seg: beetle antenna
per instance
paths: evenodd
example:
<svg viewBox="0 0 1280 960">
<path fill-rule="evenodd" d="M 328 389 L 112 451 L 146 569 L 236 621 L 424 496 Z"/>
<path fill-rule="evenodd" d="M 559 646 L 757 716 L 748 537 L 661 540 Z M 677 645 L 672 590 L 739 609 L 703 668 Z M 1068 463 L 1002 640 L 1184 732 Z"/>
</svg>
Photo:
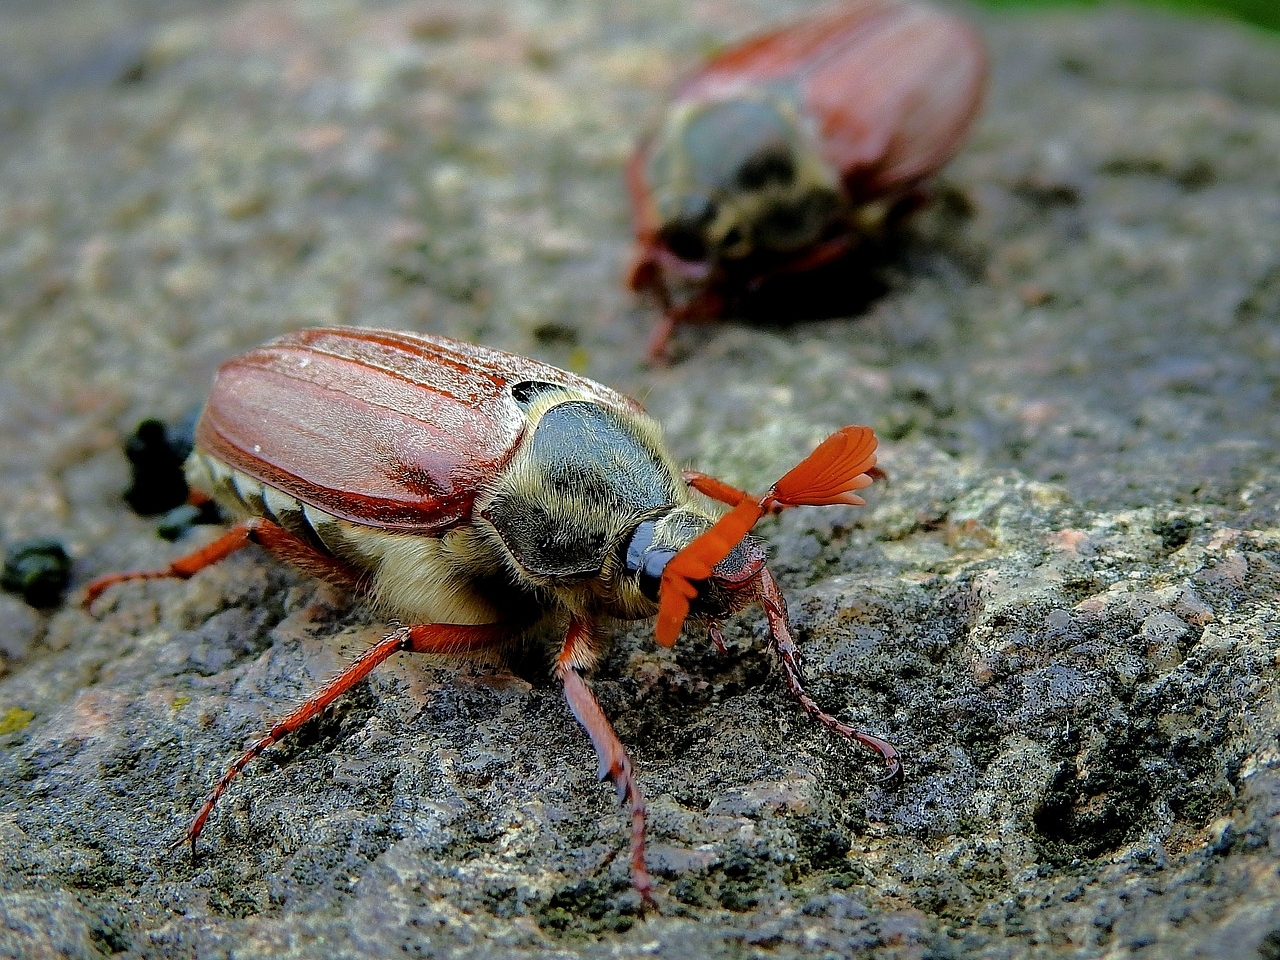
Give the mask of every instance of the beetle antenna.
<svg viewBox="0 0 1280 960">
<path fill-rule="evenodd" d="M 671 558 L 663 570 L 659 591 L 660 601 L 655 633 L 657 641 L 662 646 L 672 646 L 679 635 L 697 591 L 695 583 L 711 576 L 714 568 L 739 544 L 764 514 L 799 505 L 866 504 L 864 499 L 852 492 L 870 485 L 873 481 L 867 472 L 875 467 L 878 441 L 872 428 L 864 426 L 846 426 L 829 436 L 808 456 L 770 487 L 769 492 L 757 501 L 746 496 L 712 526 Z"/>
<path fill-rule="evenodd" d="M 868 473 L 876 466 L 877 459 L 875 453 L 878 441 L 872 428 L 864 426 L 846 426 L 829 436 L 807 457 L 775 483 L 760 504 L 765 511 L 800 505 L 830 505 L 834 504 L 865 505 L 865 500 L 851 491 L 868 487 L 874 480 Z"/>
</svg>

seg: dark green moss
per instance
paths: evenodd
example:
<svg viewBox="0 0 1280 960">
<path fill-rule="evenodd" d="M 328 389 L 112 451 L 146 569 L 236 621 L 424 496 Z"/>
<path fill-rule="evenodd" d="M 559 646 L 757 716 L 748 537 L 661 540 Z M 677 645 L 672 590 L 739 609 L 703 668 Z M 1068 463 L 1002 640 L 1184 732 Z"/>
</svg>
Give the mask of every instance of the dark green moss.
<svg viewBox="0 0 1280 960">
<path fill-rule="evenodd" d="M 601 933 L 617 933 L 630 929 L 636 919 L 635 909 L 623 899 L 630 885 L 614 883 L 605 878 L 588 878 L 558 890 L 534 914 L 544 931 L 567 936 L 588 936 Z"/>
<path fill-rule="evenodd" d="M 1151 755 L 1150 731 L 1129 727 L 1117 731 L 1085 756 L 1064 759 L 1033 818 L 1037 846 L 1045 860 L 1053 864 L 1064 864 L 1105 855 L 1129 840 L 1152 818 L 1151 804 L 1157 788 L 1143 761 Z"/>
</svg>

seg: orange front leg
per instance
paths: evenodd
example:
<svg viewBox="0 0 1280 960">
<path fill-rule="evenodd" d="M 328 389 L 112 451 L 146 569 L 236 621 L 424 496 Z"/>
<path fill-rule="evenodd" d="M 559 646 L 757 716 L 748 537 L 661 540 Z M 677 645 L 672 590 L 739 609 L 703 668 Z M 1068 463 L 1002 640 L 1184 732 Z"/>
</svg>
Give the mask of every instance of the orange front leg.
<svg viewBox="0 0 1280 960">
<path fill-rule="evenodd" d="M 894 746 L 882 738 L 849 726 L 826 712 L 814 701 L 805 688 L 799 664 L 799 651 L 790 633 L 785 600 L 768 570 L 762 568 L 758 588 L 758 597 L 770 625 L 772 647 L 781 660 L 789 689 L 809 715 L 832 731 L 877 753 L 886 765 L 888 772 L 884 782 L 891 785 L 900 785 L 904 775 L 900 754 Z"/>
<path fill-rule="evenodd" d="M 651 335 L 648 342 L 646 355 L 649 363 L 655 366 L 664 367 L 670 363 L 670 342 L 674 334 L 676 326 L 676 319 L 668 308 L 663 311 L 661 319 Z"/>
<path fill-rule="evenodd" d="M 566 699 L 574 715 L 591 739 L 600 762 L 599 779 L 610 778 L 616 786 L 620 801 L 629 804 L 632 818 L 631 845 L 631 873 L 633 886 L 641 898 L 642 908 L 658 909 L 652 893 L 652 882 L 645 863 L 646 806 L 639 786 L 633 776 L 632 764 L 626 751 L 580 671 L 587 669 L 595 661 L 594 626 L 589 620 L 573 618 L 556 664 L 556 673 L 562 682 Z"/>
<path fill-rule="evenodd" d="M 421 624 L 397 629 L 366 650 L 345 669 L 289 714 L 274 723 L 266 735 L 254 743 L 223 773 L 183 836 L 174 845 L 188 843 L 194 846 L 217 802 L 234 778 L 256 757 L 269 747 L 317 716 L 332 703 L 366 677 L 380 664 L 396 652 L 463 653 L 489 648 L 512 635 L 512 627 L 502 624 L 469 625 Z"/>
</svg>

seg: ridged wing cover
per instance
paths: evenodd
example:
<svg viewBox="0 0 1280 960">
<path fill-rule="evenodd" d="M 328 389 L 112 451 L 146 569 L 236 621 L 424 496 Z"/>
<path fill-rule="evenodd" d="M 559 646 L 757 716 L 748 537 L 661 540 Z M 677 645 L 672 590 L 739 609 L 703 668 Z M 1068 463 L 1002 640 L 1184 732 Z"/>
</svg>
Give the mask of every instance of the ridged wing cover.
<svg viewBox="0 0 1280 960">
<path fill-rule="evenodd" d="M 841 174 L 855 199 L 903 191 L 938 169 L 956 153 L 980 109 L 988 62 L 982 40 L 963 20 L 927 6 L 902 0 L 850 0 L 826 12 L 750 39 L 715 58 L 678 90 L 677 100 L 698 100 L 764 84 L 790 92 L 817 122 L 828 162 Z"/>
<path fill-rule="evenodd" d="M 543 363 L 477 345 L 424 334 L 357 328 L 318 328 L 290 333 L 225 363 L 219 370 L 197 429 L 196 445 L 217 459 L 332 516 L 388 530 L 432 534 L 469 522 L 477 493 L 504 467 L 526 426 L 526 416 L 511 394 L 511 387 L 526 380 L 563 384 L 619 411 L 639 409 L 633 401 L 594 382 Z"/>
</svg>

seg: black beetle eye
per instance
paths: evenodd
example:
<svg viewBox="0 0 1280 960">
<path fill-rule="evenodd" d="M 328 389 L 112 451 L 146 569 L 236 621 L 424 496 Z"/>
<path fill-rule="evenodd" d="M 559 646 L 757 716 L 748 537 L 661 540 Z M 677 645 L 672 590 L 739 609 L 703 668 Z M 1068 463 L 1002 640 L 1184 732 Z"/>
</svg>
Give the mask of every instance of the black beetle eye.
<svg viewBox="0 0 1280 960">
<path fill-rule="evenodd" d="M 707 254 L 707 246 L 699 230 L 677 224 L 666 228 L 662 231 L 660 237 L 664 246 L 679 259 L 694 262 L 704 260 Z"/>
<path fill-rule="evenodd" d="M 671 253 L 683 260 L 695 262 L 705 260 L 708 255 L 708 247 L 705 236 L 707 226 L 713 222 L 718 213 L 716 204 L 705 196 L 694 194 L 682 198 L 678 214 L 666 223 L 659 232 L 659 239 Z"/>
<path fill-rule="evenodd" d="M 746 191 L 756 191 L 771 185 L 786 186 L 795 179 L 795 163 L 790 151 L 783 145 L 775 144 L 758 151 L 747 159 L 740 168 L 736 178 L 739 186 Z"/>
</svg>

